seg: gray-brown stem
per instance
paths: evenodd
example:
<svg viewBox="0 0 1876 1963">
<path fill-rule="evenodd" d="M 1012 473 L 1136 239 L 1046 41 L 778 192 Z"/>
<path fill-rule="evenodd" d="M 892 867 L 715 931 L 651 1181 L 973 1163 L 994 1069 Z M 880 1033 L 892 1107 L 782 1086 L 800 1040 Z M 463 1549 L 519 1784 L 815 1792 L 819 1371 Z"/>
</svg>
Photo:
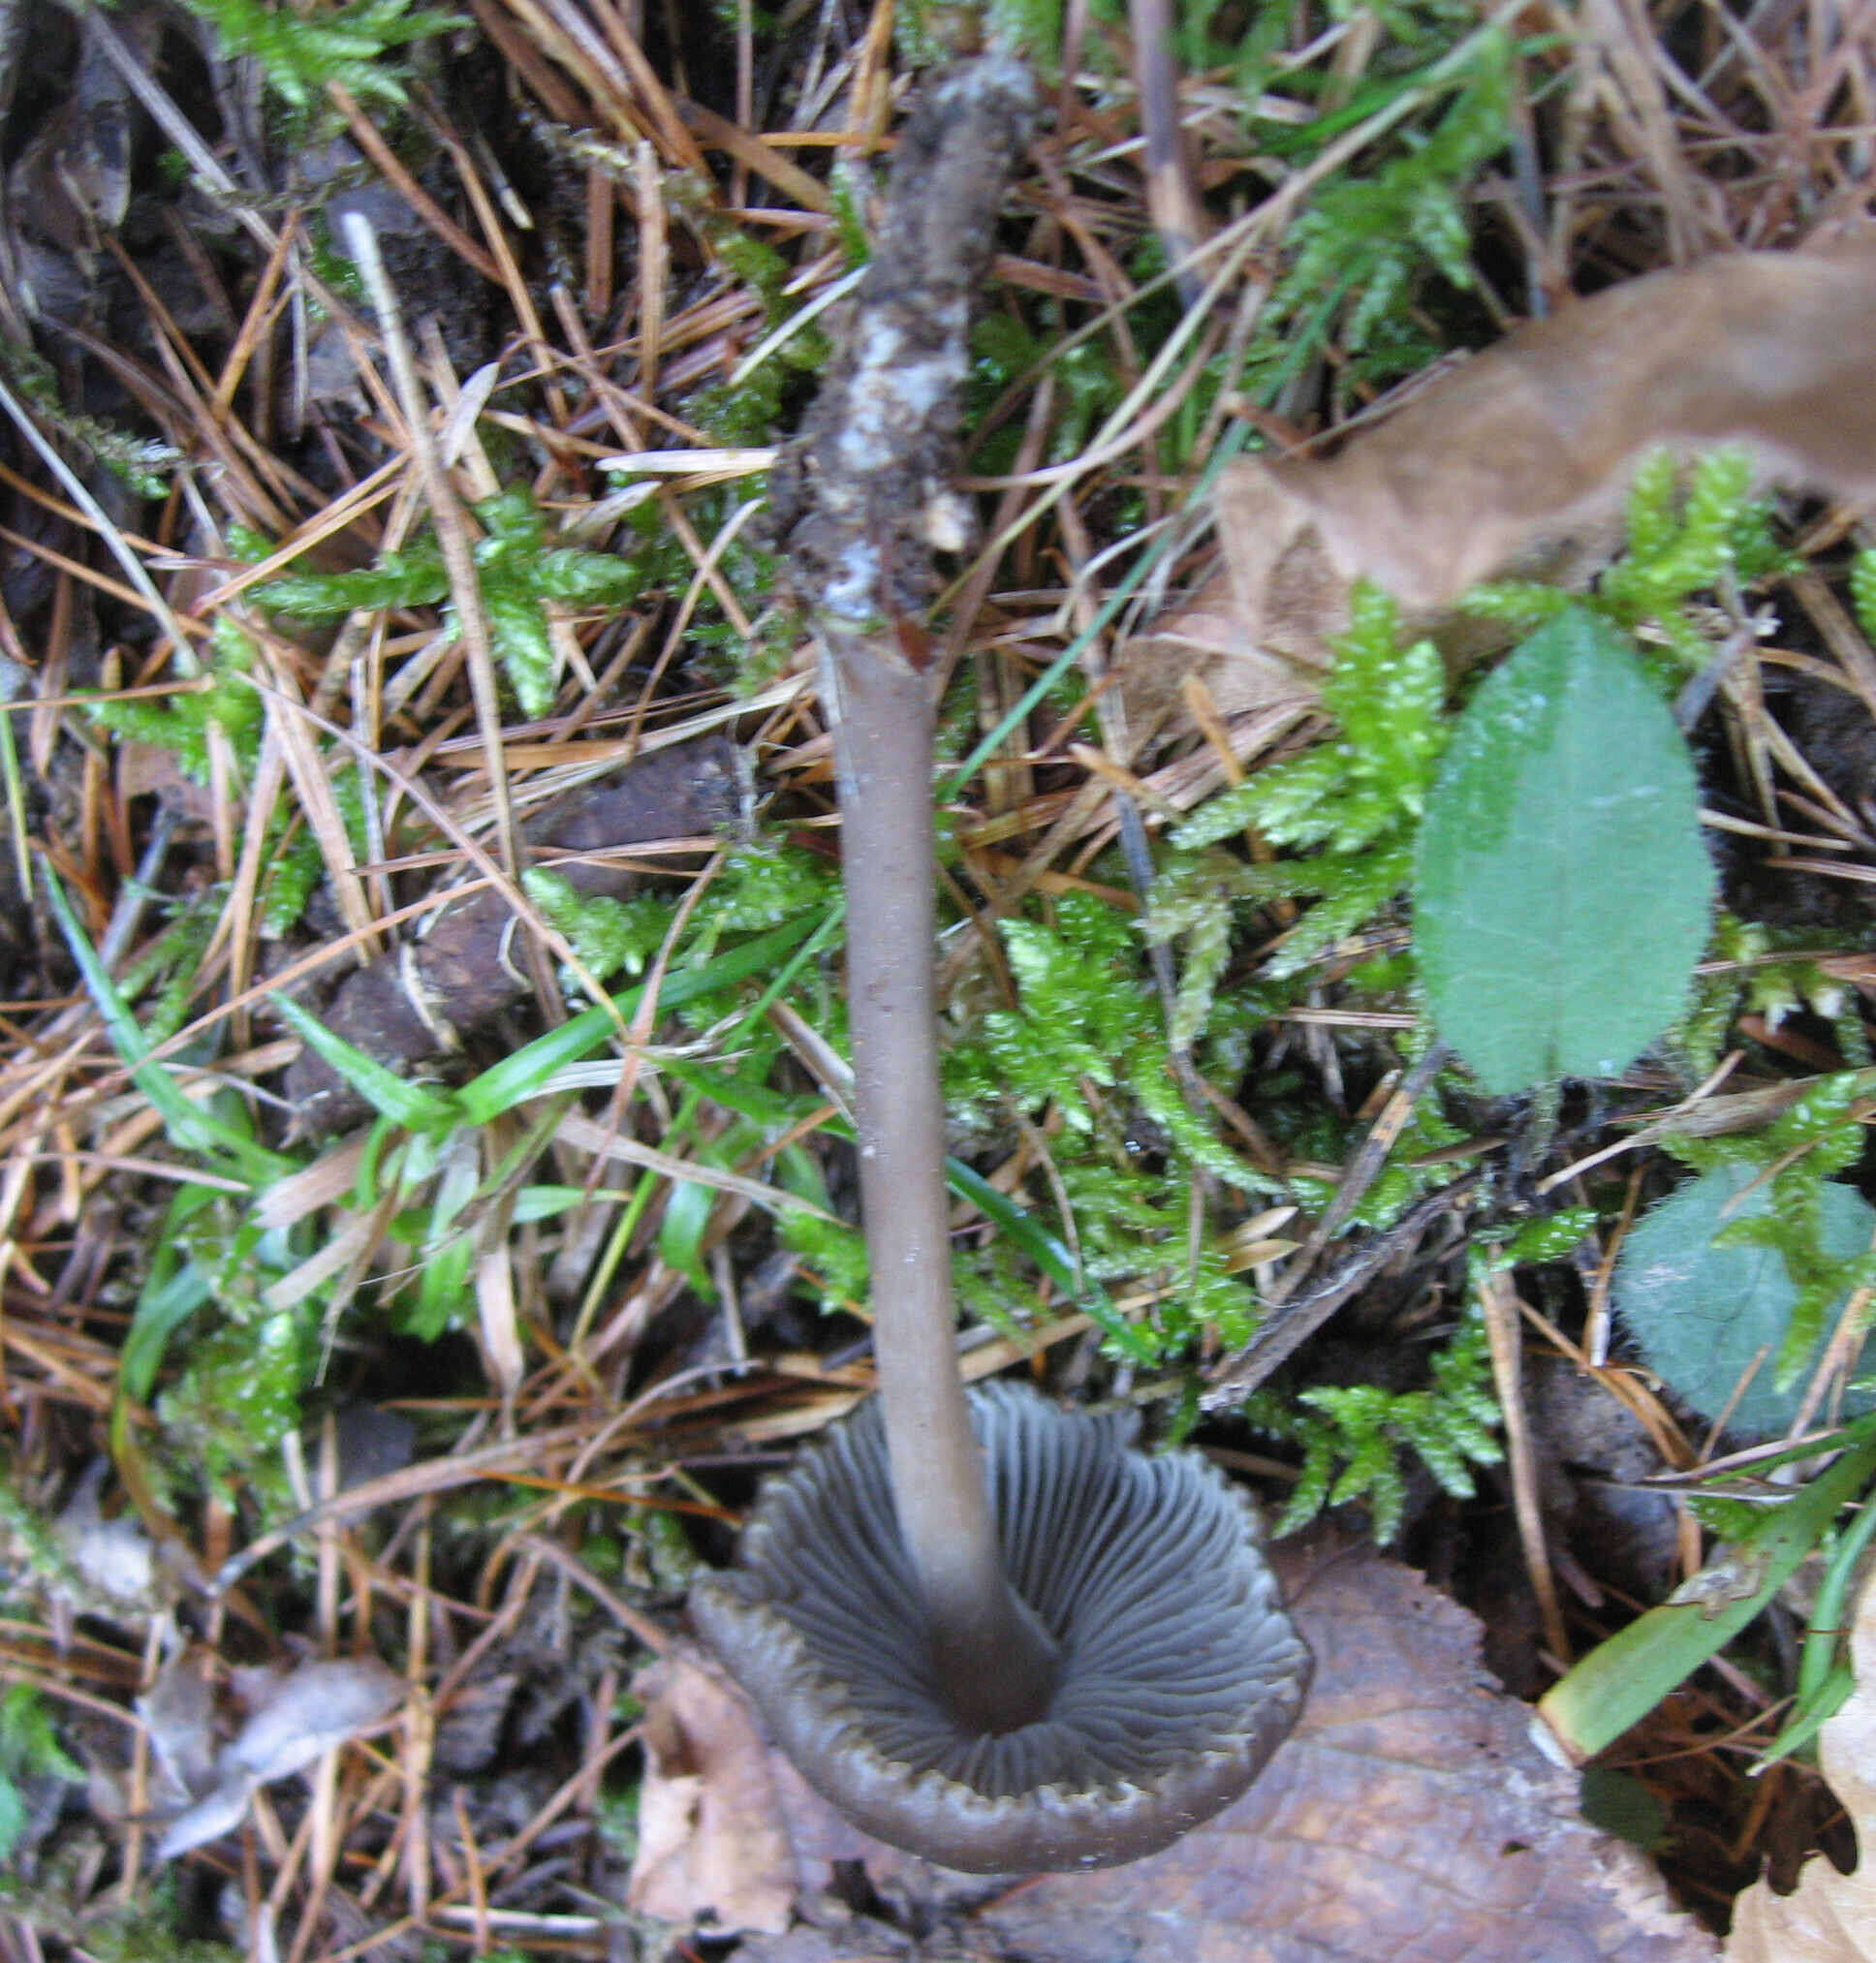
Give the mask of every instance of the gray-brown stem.
<svg viewBox="0 0 1876 1963">
<path fill-rule="evenodd" d="M 848 984 L 860 1137 L 862 1211 L 871 1267 L 878 1369 L 900 1528 L 926 1596 L 940 1682 L 959 1717 L 998 1732 L 1042 1715 L 1053 1681 L 1053 1644 L 1008 1586 L 957 1367 L 932 982 L 935 869 L 931 826 L 932 714 L 926 679 L 883 656 L 878 644 L 834 634 L 828 640 L 839 701 L 838 748 L 848 923 Z"/>
</svg>

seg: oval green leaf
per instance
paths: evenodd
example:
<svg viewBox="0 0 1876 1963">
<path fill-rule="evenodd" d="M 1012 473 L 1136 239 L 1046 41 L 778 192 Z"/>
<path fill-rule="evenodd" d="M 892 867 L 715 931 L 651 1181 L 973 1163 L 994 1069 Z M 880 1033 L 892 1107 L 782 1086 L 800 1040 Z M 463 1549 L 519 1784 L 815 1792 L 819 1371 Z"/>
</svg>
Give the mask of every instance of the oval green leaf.
<svg viewBox="0 0 1876 1963">
<path fill-rule="evenodd" d="M 1437 1026 L 1490 1092 L 1509 1095 L 1562 1076 L 1616 1075 L 1668 1029 L 1685 1006 L 1690 977 L 1707 937 L 1715 877 L 1701 839 L 1695 778 L 1685 743 L 1619 630 L 1574 606 L 1532 635 L 1483 686 L 1458 723 L 1429 798 L 1417 857 L 1414 922 L 1419 964 Z"/>
</svg>

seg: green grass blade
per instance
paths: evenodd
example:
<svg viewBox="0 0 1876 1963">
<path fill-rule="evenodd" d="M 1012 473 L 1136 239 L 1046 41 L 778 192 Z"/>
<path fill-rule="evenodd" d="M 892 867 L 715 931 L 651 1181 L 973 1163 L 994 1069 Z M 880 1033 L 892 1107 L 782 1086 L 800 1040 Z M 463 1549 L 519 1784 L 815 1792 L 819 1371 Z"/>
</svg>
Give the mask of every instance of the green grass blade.
<svg viewBox="0 0 1876 1963">
<path fill-rule="evenodd" d="M 747 1029 L 766 1015 L 771 1005 L 781 997 L 799 971 L 835 938 L 845 920 L 845 894 L 833 900 L 811 934 L 794 951 L 746 1013 L 726 1036 L 726 1044 L 733 1043 Z"/>
<path fill-rule="evenodd" d="M 268 997 L 285 1021 L 320 1058 L 381 1115 L 414 1132 L 437 1134 L 453 1129 L 461 1121 L 454 1098 L 408 1080 L 363 1053 L 285 995 L 275 992 Z"/>
<path fill-rule="evenodd" d="M 1799 1698 L 1792 1717 L 1750 1770 L 1755 1776 L 1773 1763 L 1811 1743 L 1856 1690 L 1858 1680 L 1847 1663 L 1833 1663 L 1826 1679 L 1808 1698 Z"/>
<path fill-rule="evenodd" d="M 49 862 L 42 866 L 49 902 L 86 987 L 132 1079 L 163 1118 L 172 1143 L 218 1171 L 262 1186 L 297 1168 L 296 1161 L 263 1148 L 237 1130 L 213 1117 L 185 1096 L 166 1067 L 148 1060 L 149 1044 L 91 944 Z"/>
<path fill-rule="evenodd" d="M 1626 1731 L 1752 1621 L 1767 1606 L 1829 1528 L 1839 1508 L 1857 1495 L 1876 1471 L 1876 1424 L 1858 1426 L 1859 1443 L 1788 1502 L 1776 1508 L 1741 1545 L 1760 1564 L 1757 1592 L 1710 1613 L 1712 1603 L 1669 1604 L 1654 1608 L 1583 1658 L 1539 1703 L 1538 1712 L 1573 1762 L 1582 1763 Z"/>
<path fill-rule="evenodd" d="M 984 763 L 994 756 L 1013 731 L 1019 727 L 1121 611 L 1134 592 L 1183 537 L 1179 526 L 1168 526 L 1110 593 L 1094 618 L 1039 675 L 997 725 L 972 750 L 947 782 L 943 794 L 947 800 L 957 797 Z M 1228 430 L 1217 445 L 1191 497 L 1195 505 L 1206 498 L 1226 463 L 1242 448 L 1249 426 L 1240 422 Z"/>
<path fill-rule="evenodd" d="M 539 1092 L 557 1071 L 582 1059 L 616 1030 L 615 1014 L 630 1018 L 637 1013 L 644 997 L 644 983 L 612 997 L 612 1012 L 596 1005 L 475 1077 L 455 1094 L 462 1121 L 480 1125 Z M 761 974 L 824 923 L 820 914 L 805 914 L 724 952 L 699 967 L 666 974 L 659 994 L 659 1008 L 671 1008 Z"/>
<path fill-rule="evenodd" d="M 661 1073 L 674 1078 L 719 1106 L 762 1124 L 785 1128 L 820 1106 L 824 1101 L 810 1094 L 785 1095 L 758 1081 L 684 1058 L 660 1058 L 658 1068 Z M 849 1129 L 829 1123 L 837 1136 L 852 1137 Z"/>
<path fill-rule="evenodd" d="M 1159 1353 L 1149 1339 L 1120 1315 L 1096 1280 L 1078 1277 L 1074 1255 L 1033 1214 L 1016 1204 L 962 1161 L 947 1157 L 947 1185 L 954 1195 L 974 1205 L 1037 1263 L 1068 1299 L 1076 1301 L 1132 1360 L 1152 1362 Z"/>
<path fill-rule="evenodd" d="M 193 1261 L 157 1286 L 146 1286 L 138 1300 L 119 1354 L 119 1380 L 122 1391 L 138 1404 L 147 1404 L 170 1338 L 187 1318 L 210 1298 L 210 1280 Z"/>
</svg>

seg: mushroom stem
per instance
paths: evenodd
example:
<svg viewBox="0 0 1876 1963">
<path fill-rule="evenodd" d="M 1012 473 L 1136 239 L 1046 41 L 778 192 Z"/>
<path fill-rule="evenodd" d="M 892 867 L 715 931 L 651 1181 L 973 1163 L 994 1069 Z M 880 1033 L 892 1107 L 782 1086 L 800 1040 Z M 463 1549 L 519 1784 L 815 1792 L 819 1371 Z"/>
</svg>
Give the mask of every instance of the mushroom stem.
<svg viewBox="0 0 1876 1963">
<path fill-rule="evenodd" d="M 938 1080 L 932 972 L 935 867 L 931 806 L 933 706 L 926 677 L 882 655 L 878 639 L 826 634 L 839 707 L 837 744 L 849 935 L 848 972 L 863 1219 L 873 1288 L 876 1356 L 897 1515 L 927 1605 L 938 1684 L 961 1723 L 996 1734 L 1040 1718 L 1054 1685 L 1056 1645 L 1007 1580 L 957 1365 L 951 1273 L 943 1106 Z"/>
</svg>

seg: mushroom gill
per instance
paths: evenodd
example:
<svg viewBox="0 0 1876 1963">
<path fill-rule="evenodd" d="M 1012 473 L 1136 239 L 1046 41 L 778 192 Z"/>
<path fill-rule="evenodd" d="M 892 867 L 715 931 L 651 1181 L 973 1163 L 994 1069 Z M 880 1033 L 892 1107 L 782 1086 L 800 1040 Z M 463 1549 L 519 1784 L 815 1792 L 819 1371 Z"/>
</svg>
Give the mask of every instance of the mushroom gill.
<svg viewBox="0 0 1876 1963">
<path fill-rule="evenodd" d="M 704 1580 L 692 1595 L 692 1616 L 760 1706 L 781 1746 L 819 1792 L 873 1835 L 957 1870 L 1014 1872 L 1108 1866 L 1157 1851 L 1245 1791 L 1297 1720 L 1313 1667 L 1260 1552 L 1252 1506 L 1196 1452 L 1136 1452 L 1133 1416 L 1063 1413 L 1022 1387 L 994 1384 L 969 1398 L 1007 1578 L 1059 1647 L 1055 1681 L 1040 1716 L 999 1731 L 961 1716 L 939 1683 L 925 1604 L 896 1522 L 878 1401 L 842 1423 L 790 1474 L 767 1484 L 745 1533 L 737 1568 Z"/>
</svg>

